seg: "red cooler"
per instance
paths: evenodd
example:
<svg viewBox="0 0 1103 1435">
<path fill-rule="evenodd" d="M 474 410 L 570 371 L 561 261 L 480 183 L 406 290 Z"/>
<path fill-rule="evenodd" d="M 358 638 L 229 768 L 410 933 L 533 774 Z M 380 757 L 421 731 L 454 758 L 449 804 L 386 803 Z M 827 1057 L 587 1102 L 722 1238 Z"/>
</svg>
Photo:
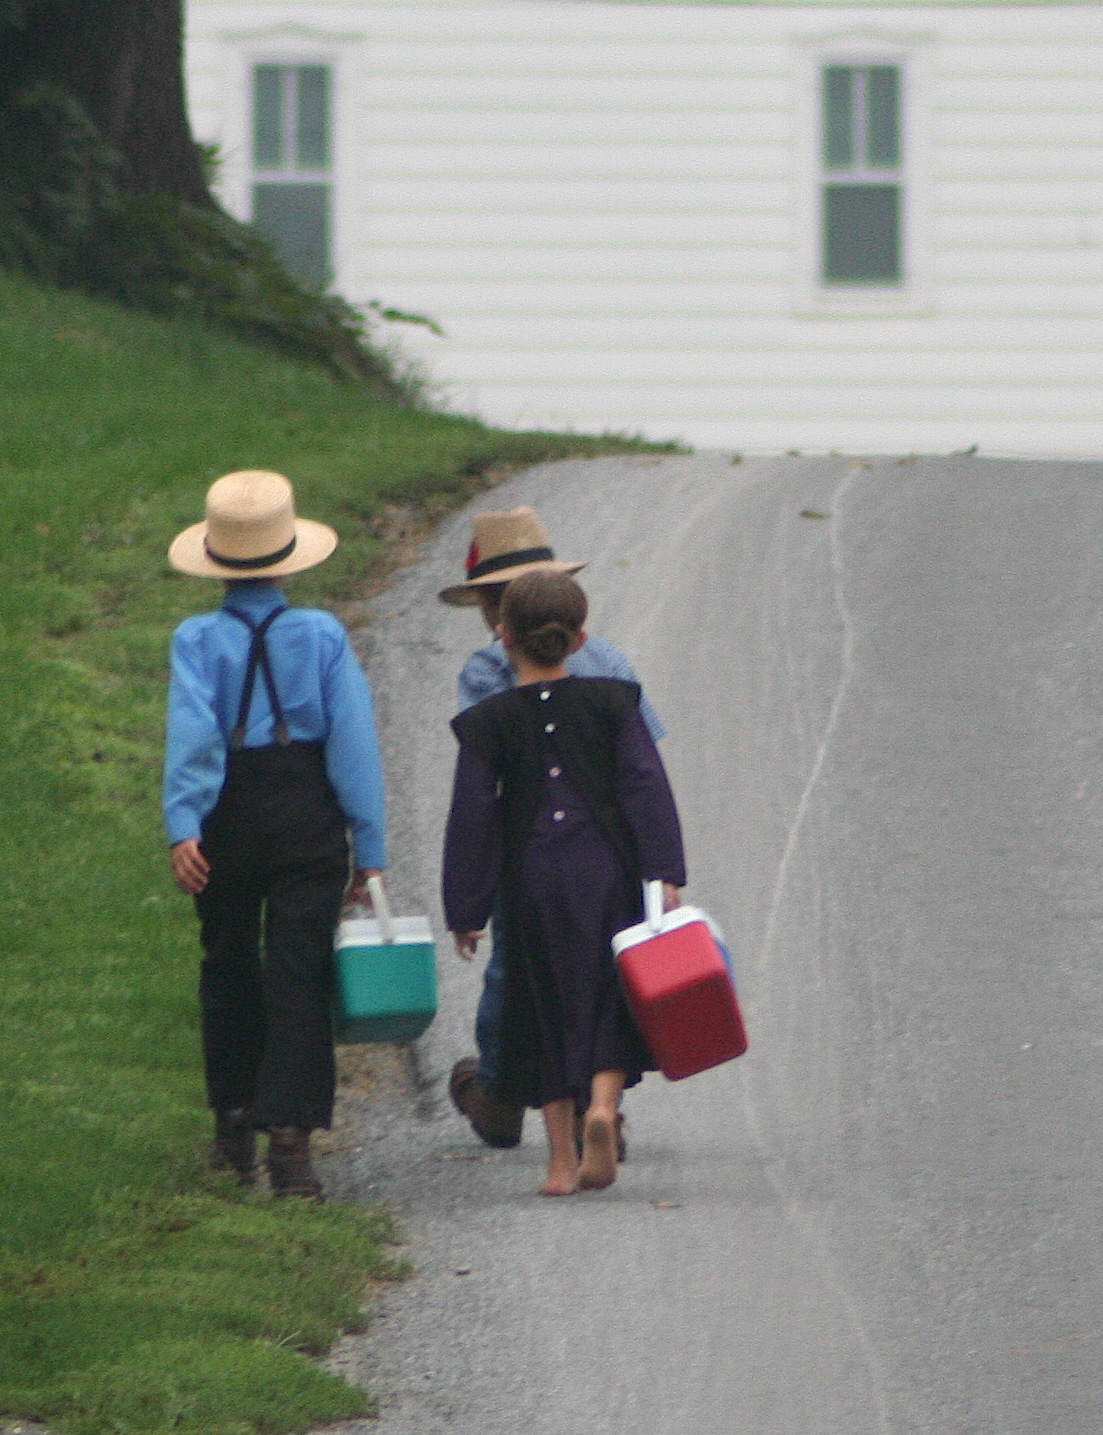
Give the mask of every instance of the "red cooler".
<svg viewBox="0 0 1103 1435">
<path fill-rule="evenodd" d="M 662 910 L 662 883 L 645 884 L 647 920 L 614 935 L 612 947 L 631 1011 L 662 1073 L 670 1080 L 682 1079 L 742 1055 L 748 1044 L 727 955 L 719 930 L 701 909 L 685 905 L 665 914 Z"/>
</svg>

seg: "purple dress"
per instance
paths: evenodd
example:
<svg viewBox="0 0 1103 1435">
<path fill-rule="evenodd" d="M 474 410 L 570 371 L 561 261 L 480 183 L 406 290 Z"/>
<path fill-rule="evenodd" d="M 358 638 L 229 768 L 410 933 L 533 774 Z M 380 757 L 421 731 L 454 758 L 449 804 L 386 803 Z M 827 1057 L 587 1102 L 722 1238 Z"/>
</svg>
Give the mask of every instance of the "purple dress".
<svg viewBox="0 0 1103 1435">
<path fill-rule="evenodd" d="M 534 1107 L 568 1096 L 582 1109 L 588 1104 L 591 1078 L 599 1070 L 622 1070 L 629 1086 L 655 1065 L 623 998 L 611 952 L 611 935 L 641 918 L 641 879 L 659 878 L 684 885 L 684 862 L 677 812 L 658 751 L 638 711 L 635 686 L 610 680 L 569 678 L 504 693 L 469 711 L 498 704 L 493 713 L 504 742 L 465 740 L 464 717 L 456 720 L 461 743 L 445 847 L 444 902 L 451 931 L 482 929 L 501 885 L 506 933 L 506 994 L 498 1093 Z M 519 819 L 511 798 L 527 779 L 531 796 Z M 594 730 L 609 740 L 585 742 Z"/>
</svg>

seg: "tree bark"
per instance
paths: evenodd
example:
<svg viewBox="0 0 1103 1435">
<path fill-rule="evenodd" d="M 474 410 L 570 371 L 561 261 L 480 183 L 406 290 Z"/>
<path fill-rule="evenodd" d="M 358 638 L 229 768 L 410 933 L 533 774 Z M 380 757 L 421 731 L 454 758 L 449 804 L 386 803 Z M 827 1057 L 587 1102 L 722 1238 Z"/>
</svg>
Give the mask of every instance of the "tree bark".
<svg viewBox="0 0 1103 1435">
<path fill-rule="evenodd" d="M 182 0 L 31 0 L 22 26 L 3 29 L 0 45 L 0 96 L 42 81 L 72 93 L 103 136 L 123 156 L 122 184 L 141 193 L 162 193 L 205 208 L 214 206 L 187 119 L 183 75 L 183 29 Z"/>
<path fill-rule="evenodd" d="M 183 313 L 326 364 L 336 373 L 362 384 L 386 402 L 407 403 L 413 395 L 384 351 L 373 348 L 360 315 L 336 296 L 318 294 L 291 275 L 260 236 L 223 213 L 210 194 L 199 150 L 192 138 L 186 112 L 183 76 L 183 0 L 0 0 L 0 266 L 160 313 Z"/>
</svg>

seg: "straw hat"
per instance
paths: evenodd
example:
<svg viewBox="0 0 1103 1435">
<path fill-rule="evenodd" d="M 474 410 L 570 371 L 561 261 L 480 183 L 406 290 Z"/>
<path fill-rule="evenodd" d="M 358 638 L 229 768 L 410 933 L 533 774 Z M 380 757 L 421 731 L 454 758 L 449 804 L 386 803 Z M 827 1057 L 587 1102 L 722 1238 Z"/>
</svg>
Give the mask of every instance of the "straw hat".
<svg viewBox="0 0 1103 1435">
<path fill-rule="evenodd" d="M 505 583 L 535 568 L 573 574 L 584 567 L 585 562 L 556 560 L 543 525 L 533 509 L 524 505 L 509 511 L 487 512 L 473 517 L 473 540 L 465 563 L 466 577 L 463 583 L 445 588 L 439 595 L 441 601 L 456 606 L 469 606 L 477 604 L 479 587 Z"/>
<path fill-rule="evenodd" d="M 338 542 L 336 532 L 325 524 L 295 517 L 292 485 L 278 473 L 251 470 L 231 473 L 216 480 L 206 496 L 206 519 L 180 533 L 169 548 L 168 559 L 175 569 L 193 576 L 221 578 L 261 578 L 285 576 L 311 568 L 332 554 Z"/>
</svg>

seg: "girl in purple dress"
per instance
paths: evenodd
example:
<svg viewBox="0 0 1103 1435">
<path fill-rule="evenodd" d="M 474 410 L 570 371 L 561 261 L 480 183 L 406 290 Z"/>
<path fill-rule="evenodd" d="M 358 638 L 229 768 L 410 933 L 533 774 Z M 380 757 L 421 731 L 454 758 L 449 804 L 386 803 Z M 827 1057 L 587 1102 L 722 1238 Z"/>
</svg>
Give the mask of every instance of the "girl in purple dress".
<svg viewBox="0 0 1103 1435">
<path fill-rule="evenodd" d="M 502 1050 L 494 1090 L 508 1101 L 542 1108 L 550 1151 L 542 1195 L 557 1196 L 610 1186 L 616 1177 L 616 1112 L 621 1092 L 655 1064 L 626 1006 L 609 946 L 613 933 L 642 919 L 641 881 L 660 879 L 666 884 L 667 907 L 677 906 L 685 875 L 679 820 L 661 759 L 639 712 L 639 686 L 615 679 L 571 677 L 563 663 L 585 640 L 586 597 L 568 575 L 535 570 L 511 582 L 502 601 L 500 633 L 519 685 L 465 710 L 451 723 L 460 744 L 445 845 L 443 889 L 445 914 L 459 954 L 470 961 L 500 889 L 507 954 Z M 575 1110 L 585 1112 L 581 1161 L 574 1140 Z"/>
</svg>

